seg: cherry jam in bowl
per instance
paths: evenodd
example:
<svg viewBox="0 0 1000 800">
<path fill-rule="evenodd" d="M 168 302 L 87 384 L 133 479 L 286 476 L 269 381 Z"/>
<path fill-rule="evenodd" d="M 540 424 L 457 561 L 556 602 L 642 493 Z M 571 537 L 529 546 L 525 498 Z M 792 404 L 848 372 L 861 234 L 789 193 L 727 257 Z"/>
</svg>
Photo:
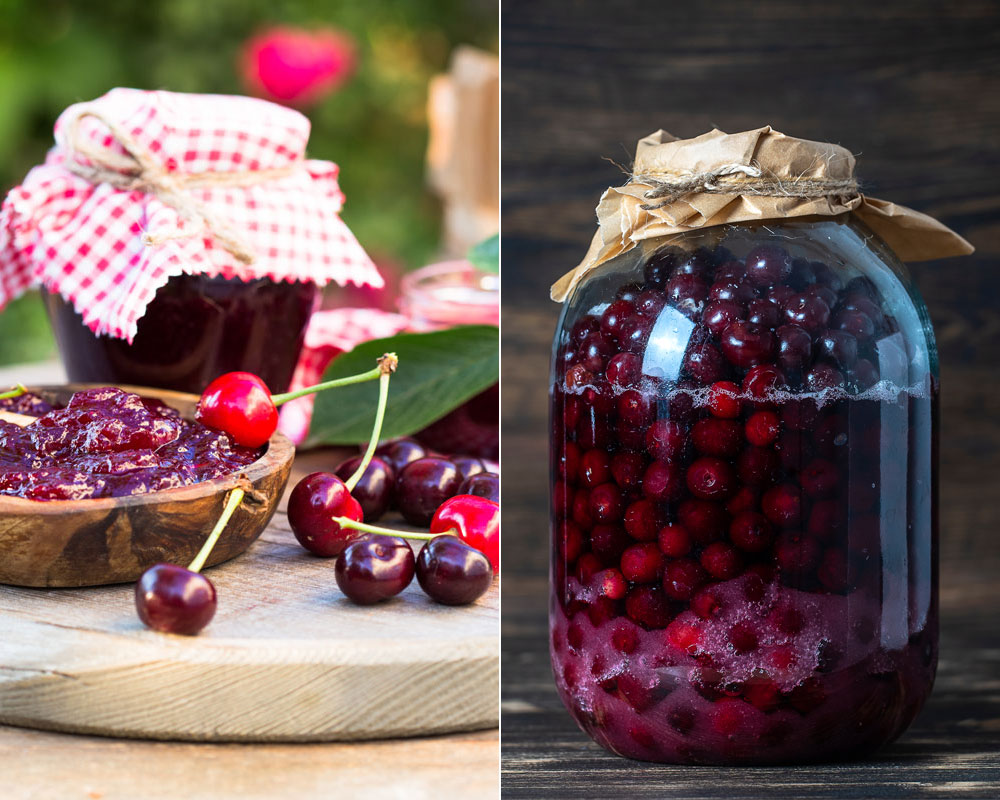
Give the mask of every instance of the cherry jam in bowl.
<svg viewBox="0 0 1000 800">
<path fill-rule="evenodd" d="M 221 512 L 231 490 L 239 485 L 248 494 L 208 559 L 211 566 L 239 555 L 261 534 L 275 512 L 295 455 L 293 445 L 278 432 L 258 451 L 237 446 L 223 433 L 209 429 L 193 419 L 199 396 L 162 390 L 82 385 L 35 387 L 27 395 L 0 401 L 0 410 L 38 418 L 24 427 L 0 418 L 0 582 L 26 586 L 81 586 L 133 581 L 158 561 L 187 565 L 198 551 Z"/>
<path fill-rule="evenodd" d="M 631 758 L 671 763 L 746 764 L 813 762 L 864 756 L 901 735 L 930 694 L 937 662 L 937 355 L 927 312 L 900 262 L 872 233 L 851 219 L 837 217 L 726 226 L 650 242 L 591 271 L 568 298 L 555 340 L 551 387 L 552 525 L 550 652 L 558 693 L 581 728 L 606 749 Z"/>
</svg>

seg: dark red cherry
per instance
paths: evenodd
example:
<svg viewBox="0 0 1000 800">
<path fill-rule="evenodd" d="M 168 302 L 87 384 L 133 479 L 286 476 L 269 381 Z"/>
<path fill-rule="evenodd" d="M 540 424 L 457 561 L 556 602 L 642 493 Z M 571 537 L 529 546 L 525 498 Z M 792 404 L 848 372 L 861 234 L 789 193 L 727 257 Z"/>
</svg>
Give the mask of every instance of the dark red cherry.
<svg viewBox="0 0 1000 800">
<path fill-rule="evenodd" d="M 448 457 L 455 466 L 458 471 L 460 480 L 463 482 L 469 477 L 486 471 L 486 467 L 481 459 L 475 457 L 462 454 L 455 454 Z"/>
<path fill-rule="evenodd" d="M 615 294 L 615 299 L 625 301 L 635 305 L 639 296 L 644 290 L 643 285 L 637 282 L 633 282 L 624 284 L 618 288 Z"/>
<path fill-rule="evenodd" d="M 826 330 L 818 338 L 816 344 L 817 355 L 821 358 L 828 360 L 840 369 L 848 369 L 857 361 L 858 353 L 858 346 L 857 339 L 848 332 L 839 330 Z"/>
<path fill-rule="evenodd" d="M 662 552 L 656 542 L 645 542 L 632 545 L 623 552 L 621 560 L 621 573 L 628 582 L 639 583 L 653 583 L 659 579 L 664 560 Z"/>
<path fill-rule="evenodd" d="M 722 353 L 712 344 L 708 341 L 692 342 L 687 349 L 684 360 L 684 369 L 689 375 L 702 384 L 708 385 L 716 382 L 724 377 L 726 368 Z M 730 325 L 727 330 L 734 326 Z"/>
<path fill-rule="evenodd" d="M 646 427 L 653 421 L 655 410 L 652 398 L 648 395 L 637 390 L 631 389 L 625 391 L 617 397 L 617 410 L 620 421 L 631 427 Z"/>
<path fill-rule="evenodd" d="M 653 458 L 663 461 L 671 461 L 681 459 L 685 453 L 687 442 L 687 432 L 684 426 L 678 422 L 668 419 L 659 419 L 652 423 L 647 432 L 645 439 L 646 449 Z"/>
<path fill-rule="evenodd" d="M 627 300 L 616 300 L 607 307 L 601 317 L 601 333 L 609 340 L 616 341 L 619 337 L 622 325 L 626 319 L 635 313 L 635 306 Z"/>
<path fill-rule="evenodd" d="M 641 353 L 645 350 L 655 319 L 637 314 L 634 314 L 626 319 L 621 326 L 618 342 L 621 349 L 634 353 Z"/>
<path fill-rule="evenodd" d="M 702 317 L 702 322 L 714 335 L 719 336 L 730 323 L 746 320 L 746 310 L 742 304 L 733 300 L 713 300 L 706 305 Z"/>
<path fill-rule="evenodd" d="M 799 326 L 813 335 L 826 327 L 830 318 L 830 306 L 822 299 L 812 294 L 800 293 L 790 298 L 786 303 L 783 309 L 783 318 L 786 323 Z"/>
<path fill-rule="evenodd" d="M 818 363 L 805 375 L 804 382 L 807 389 L 817 392 L 832 388 L 838 388 L 844 386 L 844 375 L 839 371 L 830 365 L 822 363 Z"/>
<path fill-rule="evenodd" d="M 407 465 L 397 477 L 395 489 L 396 503 L 405 520 L 414 526 L 427 527 L 437 509 L 444 501 L 457 494 L 461 481 L 457 468 L 450 460 L 434 457 L 425 457 Z"/>
<path fill-rule="evenodd" d="M 686 478 L 687 487 L 696 497 L 707 500 L 722 499 L 729 496 L 736 487 L 736 475 L 729 463 L 719 458 L 709 456 L 705 456 L 694 461 L 687 471 Z"/>
<path fill-rule="evenodd" d="M 609 522 L 620 518 L 622 510 L 622 492 L 615 483 L 605 483 L 590 491 L 590 510 L 595 520 L 601 522 Z"/>
<path fill-rule="evenodd" d="M 700 557 L 700 564 L 712 578 L 719 580 L 729 580 L 742 573 L 743 567 L 743 558 L 737 550 L 730 544 L 720 541 L 709 544 L 704 548 Z"/>
<path fill-rule="evenodd" d="M 676 462 L 667 462 L 655 461 L 648 466 L 644 474 L 642 482 L 642 492 L 648 498 L 662 502 L 667 502 L 678 499 L 684 492 L 684 471 Z"/>
<path fill-rule="evenodd" d="M 742 390 L 745 394 L 757 399 L 772 399 L 771 395 L 776 391 L 780 391 L 787 386 L 785 378 L 781 371 L 771 364 L 761 364 L 751 368 L 743 379 Z"/>
<path fill-rule="evenodd" d="M 607 361 L 614 351 L 603 334 L 596 333 L 588 335 L 578 349 L 579 365 L 592 374 L 603 372 Z"/>
<path fill-rule="evenodd" d="M 435 601 L 447 605 L 462 605 L 474 602 L 488 590 L 493 581 L 493 571 L 488 558 L 480 551 L 466 544 L 456 536 L 442 534 L 425 543 L 417 557 L 415 570 L 417 579 L 424 592 Z"/>
<path fill-rule="evenodd" d="M 708 285 L 697 275 L 693 274 L 675 273 L 668 281 L 665 287 L 664 292 L 668 303 L 684 312 L 688 316 L 692 316 L 700 311 L 708 293 Z"/>
<path fill-rule="evenodd" d="M 697 590 L 707 579 L 707 575 L 700 563 L 688 558 L 671 561 L 665 566 L 663 576 L 663 591 L 669 597 L 675 600 L 689 600 Z"/>
<path fill-rule="evenodd" d="M 773 245 L 760 245 L 749 252 L 745 260 L 745 268 L 748 279 L 759 286 L 766 287 L 782 283 L 791 275 L 792 267 L 788 253 L 780 247 Z"/>
<path fill-rule="evenodd" d="M 659 505 L 650 499 L 644 498 L 633 502 L 627 507 L 624 517 L 624 524 L 626 532 L 634 539 L 641 541 L 651 541 L 656 538 L 658 532 L 664 523 L 664 515 Z"/>
<path fill-rule="evenodd" d="M 739 453 L 743 442 L 743 428 L 737 420 L 720 418 L 709 416 L 697 421 L 692 429 L 691 438 L 696 449 L 702 454 L 716 456 L 734 456 Z"/>
<path fill-rule="evenodd" d="M 606 451 L 594 449 L 585 452 L 581 458 L 579 475 L 581 484 L 589 489 L 609 481 L 611 477 L 610 464 L 610 457 Z"/>
<path fill-rule="evenodd" d="M 654 585 L 639 585 L 629 591 L 625 599 L 626 613 L 633 621 L 647 628 L 654 629 L 665 628 L 671 619 L 669 603 L 662 590 Z"/>
<path fill-rule="evenodd" d="M 173 564 L 159 563 L 144 571 L 135 587 L 135 600 L 138 616 L 145 625 L 160 632 L 190 635 L 198 634 L 213 619 L 217 606 L 216 590 L 210 580 L 201 574 Z"/>
<path fill-rule="evenodd" d="M 393 474 L 397 477 L 404 467 L 411 462 L 427 456 L 427 451 L 420 443 L 413 439 L 407 438 L 401 438 L 384 443 L 376 449 L 375 454 L 388 464 L 393 469 Z M 570 396 L 566 401 L 568 405 L 572 405 L 578 414 L 578 399 Z M 568 427 L 574 427 L 571 423 Z"/>
<path fill-rule="evenodd" d="M 772 303 L 765 299 L 758 299 L 750 302 L 747 309 L 746 322 L 752 325 L 768 328 L 774 328 L 778 323 L 780 315 L 780 310 Z"/>
<path fill-rule="evenodd" d="M 634 387 L 639 381 L 641 377 L 642 358 L 635 353 L 627 352 L 618 354 L 611 358 L 606 369 L 606 378 L 611 385 L 621 389 Z"/>
<path fill-rule="evenodd" d="M 757 412 L 750 416 L 745 425 L 745 435 L 748 442 L 759 447 L 765 447 L 773 443 L 777 438 L 780 432 L 780 419 L 774 411 L 763 410 Z"/>
<path fill-rule="evenodd" d="M 735 322 L 726 327 L 721 337 L 721 346 L 723 354 L 732 364 L 745 369 L 770 360 L 774 353 L 775 347 L 774 335 L 768 329 L 741 322 Z"/>
<path fill-rule="evenodd" d="M 781 368 L 795 375 L 810 363 L 812 352 L 812 336 L 803 328 L 796 325 L 782 325 L 776 329 L 778 355 L 777 360 Z"/>
<path fill-rule="evenodd" d="M 837 329 L 848 333 L 855 337 L 858 341 L 864 343 L 871 339 L 875 332 L 875 326 L 871 318 L 862 311 L 852 310 L 841 310 L 833 317 L 833 327 Z"/>
<path fill-rule="evenodd" d="M 399 537 L 376 534 L 364 534 L 349 544 L 337 560 L 334 571 L 337 584 L 343 593 L 353 602 L 360 605 L 370 605 L 386 600 L 402 592 L 414 578 L 415 566 L 414 554 L 407 541 Z"/>
<path fill-rule="evenodd" d="M 636 303 L 637 315 L 651 319 L 655 319 L 666 304 L 666 297 L 661 291 L 655 290 L 646 290 L 637 299 Z"/>
<path fill-rule="evenodd" d="M 457 494 L 465 494 L 482 497 L 493 501 L 499 504 L 500 500 L 499 481 L 499 475 L 492 472 L 485 472 L 471 476 L 465 480 L 459 489 Z"/>
<path fill-rule="evenodd" d="M 361 478 L 350 493 L 360 502 L 363 513 L 363 519 L 367 522 L 374 522 L 381 518 L 391 505 L 395 475 L 391 467 L 379 457 L 373 457 Z M 335 473 L 340 479 L 345 481 L 352 476 L 362 462 L 362 456 L 355 456 L 338 466 Z"/>
<path fill-rule="evenodd" d="M 611 473 L 616 483 L 625 491 L 639 491 L 647 462 L 641 454 L 633 452 L 618 452 L 611 458 Z"/>
<path fill-rule="evenodd" d="M 691 535 L 697 543 L 704 544 L 722 538 L 725 534 L 729 521 L 728 515 L 723 506 L 717 503 L 696 498 L 689 498 L 680 504 L 677 515 L 678 521 Z"/>
<path fill-rule="evenodd" d="M 572 327 L 569 339 L 569 344 L 574 348 L 579 347 L 589 334 L 600 332 L 600 319 L 594 316 L 589 315 L 579 319 Z"/>
<path fill-rule="evenodd" d="M 729 533 L 730 539 L 737 547 L 746 552 L 753 553 L 758 553 L 767 549 L 773 539 L 773 528 L 769 521 L 761 514 L 751 511 L 746 511 L 735 516 L 730 526 Z"/>
<path fill-rule="evenodd" d="M 651 288 L 662 289 L 678 264 L 687 257 L 684 251 L 674 248 L 664 248 L 650 256 L 644 267 L 644 276 L 646 284 Z"/>
<path fill-rule="evenodd" d="M 763 495 L 761 505 L 764 514 L 771 523 L 782 528 L 794 527 L 801 522 L 803 515 L 803 503 L 801 491 L 796 485 L 786 483 L 772 488 Z"/>
<path fill-rule="evenodd" d="M 687 530 L 678 524 L 669 524 L 660 529 L 657 537 L 660 550 L 667 556 L 673 558 L 679 558 L 688 554 L 692 547 L 691 537 Z"/>
<path fill-rule="evenodd" d="M 294 488 L 289 497 L 287 514 L 289 522 L 295 536 L 303 547 L 316 555 L 330 557 L 339 555 L 351 540 L 359 536 L 356 530 L 342 528 L 332 517 L 347 517 L 356 521 L 364 520 L 363 510 L 358 500 L 353 497 L 342 480 L 333 474 L 317 472 L 306 476 Z"/>
</svg>

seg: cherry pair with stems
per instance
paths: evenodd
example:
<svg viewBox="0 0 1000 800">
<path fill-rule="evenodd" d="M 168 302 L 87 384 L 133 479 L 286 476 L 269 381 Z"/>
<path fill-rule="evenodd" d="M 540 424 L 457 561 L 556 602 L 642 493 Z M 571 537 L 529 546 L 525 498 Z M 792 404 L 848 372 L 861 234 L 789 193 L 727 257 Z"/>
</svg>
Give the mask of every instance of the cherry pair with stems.
<svg viewBox="0 0 1000 800">
<path fill-rule="evenodd" d="M 393 353 L 379 358 L 377 367 L 367 372 L 280 395 L 271 395 L 263 381 L 250 373 L 229 373 L 213 381 L 201 396 L 196 418 L 207 426 L 227 433 L 240 445 L 258 448 L 270 439 L 277 427 L 277 407 L 289 400 L 326 389 L 378 379 L 381 386 L 373 434 L 360 465 L 345 482 L 331 475 L 333 489 L 318 505 L 325 509 L 325 546 L 305 547 L 320 555 L 340 555 L 334 572 L 339 586 L 350 599 L 363 605 L 377 602 L 400 592 L 416 575 L 425 592 L 440 603 L 463 604 L 476 600 L 491 584 L 499 550 L 498 509 L 495 503 L 472 496 L 455 497 L 437 511 L 429 534 L 405 533 L 406 538 L 430 540 L 416 560 L 408 543 L 394 531 L 363 524 L 360 506 L 350 493 L 365 472 L 377 446 L 387 403 L 389 380 L 399 361 Z M 163 632 L 196 634 L 211 621 L 217 606 L 216 588 L 200 571 L 232 515 L 246 497 L 246 487 L 237 487 L 231 492 L 224 509 L 201 550 L 188 567 L 160 563 L 146 570 L 135 587 L 137 613 L 147 626 Z M 330 553 L 330 540 L 340 543 Z"/>
</svg>

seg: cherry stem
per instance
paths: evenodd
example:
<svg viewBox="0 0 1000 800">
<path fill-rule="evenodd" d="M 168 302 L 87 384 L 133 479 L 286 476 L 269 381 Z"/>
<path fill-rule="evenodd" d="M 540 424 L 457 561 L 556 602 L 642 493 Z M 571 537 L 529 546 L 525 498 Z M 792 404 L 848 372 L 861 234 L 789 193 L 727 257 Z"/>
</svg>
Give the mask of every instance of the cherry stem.
<svg viewBox="0 0 1000 800">
<path fill-rule="evenodd" d="M 344 483 L 351 492 L 363 476 L 373 457 L 378 444 L 382 429 L 388 397 L 388 391 L 390 378 L 398 363 L 398 358 L 393 354 L 386 354 L 379 359 L 379 368 L 381 372 L 379 379 L 379 395 L 373 431 L 368 446 L 358 467 L 355 471 Z"/>
<path fill-rule="evenodd" d="M 236 487 L 231 493 L 223 511 L 201 549 L 194 559 L 187 568 L 193 572 L 200 572 L 229 520 L 244 498 L 245 492 L 244 488 Z"/>
<path fill-rule="evenodd" d="M 20 383 L 16 383 L 14 388 L 6 392 L 0 394 L 0 399 L 6 399 L 15 398 L 24 395 L 28 391 L 24 385 Z"/>
<path fill-rule="evenodd" d="M 398 360 L 395 354 L 385 354 L 378 359 L 378 365 L 374 368 L 365 372 L 354 375 L 328 381 L 294 391 L 280 394 L 275 394 L 271 396 L 272 401 L 276 407 L 290 401 L 304 396 L 331 388 L 362 383 L 378 379 L 383 375 L 385 370 L 394 371 Z"/>
<path fill-rule="evenodd" d="M 422 533 L 396 530 L 353 520 L 348 517 L 333 517 L 333 521 L 342 527 L 369 533 L 401 537 L 407 539 L 426 541 L 445 535 L 459 535 L 458 529 L 452 529 L 436 533 Z"/>
</svg>

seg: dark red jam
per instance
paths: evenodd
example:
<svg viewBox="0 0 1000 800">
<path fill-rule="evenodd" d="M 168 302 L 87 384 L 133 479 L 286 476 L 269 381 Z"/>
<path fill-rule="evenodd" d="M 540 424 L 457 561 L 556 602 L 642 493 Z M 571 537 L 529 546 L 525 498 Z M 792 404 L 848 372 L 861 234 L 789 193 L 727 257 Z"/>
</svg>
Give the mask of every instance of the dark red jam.
<svg viewBox="0 0 1000 800">
<path fill-rule="evenodd" d="M 157 293 L 138 322 L 138 331 L 132 343 L 109 336 L 95 336 L 84 324 L 80 315 L 57 294 L 45 294 L 46 306 L 70 381 L 124 384 L 158 387 L 197 393 L 218 376 L 230 371 L 248 371 L 260 376 L 274 393 L 286 392 L 304 341 L 305 331 L 320 292 L 314 283 L 277 283 L 268 279 L 245 281 L 200 275 L 179 275 L 171 278 Z"/>
<path fill-rule="evenodd" d="M 551 659 L 560 696 L 581 727 L 597 742 L 619 754 L 646 760 L 688 763 L 772 763 L 825 760 L 865 754 L 894 739 L 908 726 L 930 692 L 937 656 L 936 549 L 934 443 L 937 389 L 930 334 L 898 279 L 884 268 L 879 286 L 847 266 L 794 257 L 787 249 L 757 239 L 692 252 L 665 249 L 571 301 L 555 351 L 553 398 L 553 590 L 551 616 Z"/>
<path fill-rule="evenodd" d="M 228 435 L 182 418 L 177 411 L 160 402 L 113 388 L 95 388 L 75 393 L 65 408 L 54 409 L 43 399 L 32 394 L 0 401 L 0 410 L 38 416 L 38 420 L 24 427 L 0 419 L 0 493 L 39 501 L 128 496 L 184 486 L 234 473 L 257 459 L 262 452 L 234 445 Z"/>
</svg>

